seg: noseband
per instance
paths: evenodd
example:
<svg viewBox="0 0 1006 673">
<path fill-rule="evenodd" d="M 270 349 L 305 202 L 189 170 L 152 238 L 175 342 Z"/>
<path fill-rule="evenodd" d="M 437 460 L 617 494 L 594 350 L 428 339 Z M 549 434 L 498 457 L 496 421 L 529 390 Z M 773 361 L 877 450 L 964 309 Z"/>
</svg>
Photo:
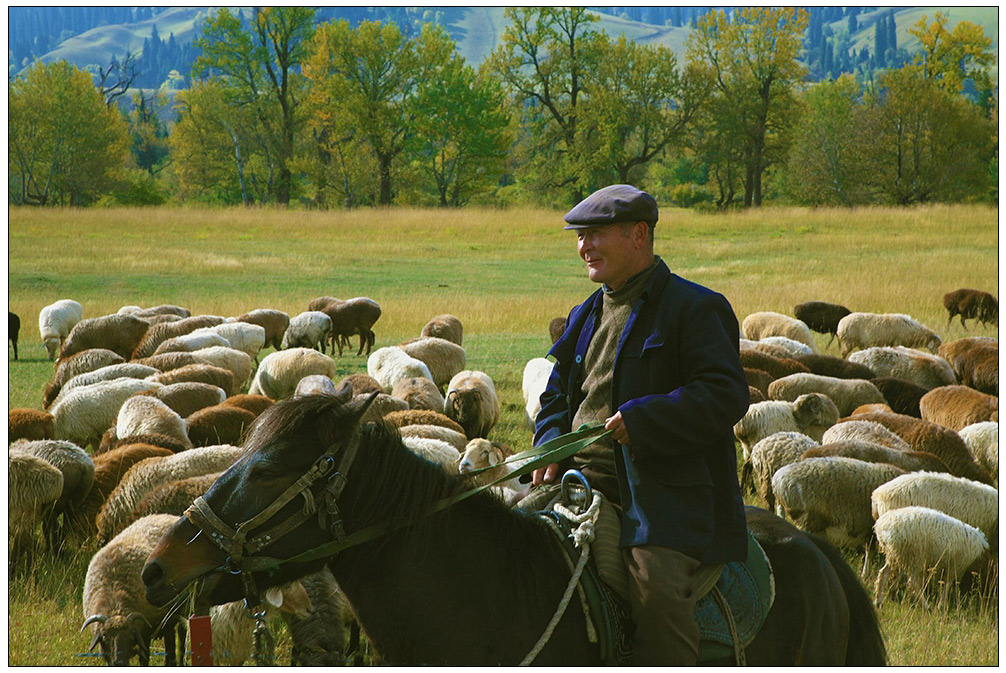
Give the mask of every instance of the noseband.
<svg viewBox="0 0 1006 673">
<path fill-rule="evenodd" d="M 226 567 L 240 575 L 249 605 L 258 604 L 258 592 L 246 560 L 292 531 L 317 514 L 319 526 L 330 531 L 335 541 L 342 541 L 345 537 L 338 500 L 346 484 L 346 475 L 357 453 L 359 442 L 355 440 L 344 451 L 340 463 L 336 466 L 334 446 L 321 455 L 309 469 L 262 511 L 234 527 L 223 521 L 212 509 L 201 495 L 184 512 L 185 517 L 227 554 Z M 265 524 L 283 507 L 302 494 L 305 500 L 303 508 L 256 536 L 248 539 L 249 534 Z M 326 482 L 317 496 L 311 491 L 315 484 L 322 480 Z"/>
</svg>

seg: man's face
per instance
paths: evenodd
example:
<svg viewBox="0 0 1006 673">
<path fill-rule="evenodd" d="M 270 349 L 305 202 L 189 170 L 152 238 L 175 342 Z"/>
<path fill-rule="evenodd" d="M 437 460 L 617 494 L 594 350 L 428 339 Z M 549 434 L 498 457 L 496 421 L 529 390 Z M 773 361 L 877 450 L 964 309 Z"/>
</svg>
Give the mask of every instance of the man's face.
<svg viewBox="0 0 1006 673">
<path fill-rule="evenodd" d="M 638 247 L 635 243 L 632 228 L 623 224 L 617 223 L 577 230 L 577 247 L 579 255 L 586 262 L 589 278 L 595 283 L 604 283 L 613 290 L 617 290 L 631 277 L 638 272 Z"/>
</svg>

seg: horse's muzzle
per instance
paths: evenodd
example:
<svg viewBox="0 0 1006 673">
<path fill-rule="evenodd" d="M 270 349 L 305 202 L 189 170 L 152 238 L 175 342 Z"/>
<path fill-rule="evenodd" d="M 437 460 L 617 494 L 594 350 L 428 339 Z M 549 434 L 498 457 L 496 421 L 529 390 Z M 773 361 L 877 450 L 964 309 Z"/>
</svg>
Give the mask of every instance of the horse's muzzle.
<svg viewBox="0 0 1006 673">
<path fill-rule="evenodd" d="M 177 596 L 194 580 L 219 568 L 221 564 L 220 550 L 210 542 L 206 541 L 198 529 L 183 517 L 175 523 L 161 539 L 147 560 L 141 572 L 141 578 L 144 584 L 147 601 L 158 606 L 165 605 Z"/>
</svg>

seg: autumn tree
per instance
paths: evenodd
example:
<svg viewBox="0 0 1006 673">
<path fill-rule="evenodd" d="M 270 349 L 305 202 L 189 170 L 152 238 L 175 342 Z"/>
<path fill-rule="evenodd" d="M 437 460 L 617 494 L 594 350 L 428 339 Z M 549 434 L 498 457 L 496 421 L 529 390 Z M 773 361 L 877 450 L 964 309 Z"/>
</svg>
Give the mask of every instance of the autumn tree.
<svg viewBox="0 0 1006 673">
<path fill-rule="evenodd" d="M 982 27 L 967 21 L 959 21 L 951 31 L 947 31 L 948 15 L 938 11 L 933 22 L 929 23 L 926 15 L 922 15 L 918 22 L 907 30 L 920 40 L 921 47 L 914 60 L 914 66 L 921 70 L 923 77 L 936 81 L 943 89 L 958 94 L 964 91 L 965 81 L 969 78 L 974 81 L 975 88 L 979 93 L 985 92 L 986 97 L 991 94 L 992 86 L 989 68 L 995 64 L 995 56 L 990 49 L 992 40 L 984 35 Z"/>
<path fill-rule="evenodd" d="M 106 108 L 103 95 L 95 86 L 90 75 L 65 61 L 47 64 L 37 63 L 27 69 L 23 76 L 15 79 L 8 85 L 9 123 L 8 139 L 9 201 L 33 205 L 86 205 L 113 188 L 128 154 L 127 125 L 116 107 Z"/>
<path fill-rule="evenodd" d="M 268 155 L 275 164 L 275 174 L 270 180 L 270 192 L 278 204 L 287 205 L 292 197 L 293 181 L 290 163 L 294 159 L 296 138 L 306 123 L 300 104 L 303 91 L 300 67 L 306 53 L 305 48 L 314 31 L 315 8 L 290 6 L 255 8 L 250 25 L 246 26 L 239 15 L 225 8 L 221 9 L 206 22 L 195 45 L 203 52 L 193 66 L 193 77 L 217 77 L 232 90 L 231 103 L 247 109 L 261 127 L 258 137 L 268 145 Z"/>
<path fill-rule="evenodd" d="M 161 90 L 134 93 L 132 98 L 133 108 L 127 115 L 130 137 L 130 148 L 137 166 L 152 176 L 162 170 L 168 161 L 168 130 L 157 114 L 157 108 L 166 105 L 166 98 Z"/>
<path fill-rule="evenodd" d="M 788 132 L 795 118 L 794 86 L 803 79 L 806 69 L 797 61 L 802 44 L 802 35 L 807 24 L 807 11 L 797 8 L 765 7 L 743 7 L 735 10 L 730 19 L 723 10 L 714 10 L 700 18 L 688 38 L 687 55 L 693 67 L 707 70 L 714 83 L 713 105 L 719 111 L 713 120 L 730 128 L 713 132 L 713 136 L 721 136 L 740 143 L 738 150 L 742 161 L 745 206 L 761 206 L 763 195 L 762 182 L 766 170 L 785 156 Z"/>
</svg>

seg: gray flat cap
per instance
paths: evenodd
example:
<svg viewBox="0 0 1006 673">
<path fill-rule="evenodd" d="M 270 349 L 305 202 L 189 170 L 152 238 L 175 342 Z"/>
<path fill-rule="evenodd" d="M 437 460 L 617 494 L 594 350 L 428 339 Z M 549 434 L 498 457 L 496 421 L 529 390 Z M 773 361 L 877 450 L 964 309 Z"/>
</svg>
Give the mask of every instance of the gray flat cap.
<svg viewBox="0 0 1006 673">
<path fill-rule="evenodd" d="M 631 185 L 617 184 L 599 189 L 578 204 L 563 217 L 568 224 L 563 229 L 580 229 L 617 223 L 645 221 L 652 226 L 656 224 L 658 217 L 658 209 L 655 199 L 647 193 Z"/>
</svg>

